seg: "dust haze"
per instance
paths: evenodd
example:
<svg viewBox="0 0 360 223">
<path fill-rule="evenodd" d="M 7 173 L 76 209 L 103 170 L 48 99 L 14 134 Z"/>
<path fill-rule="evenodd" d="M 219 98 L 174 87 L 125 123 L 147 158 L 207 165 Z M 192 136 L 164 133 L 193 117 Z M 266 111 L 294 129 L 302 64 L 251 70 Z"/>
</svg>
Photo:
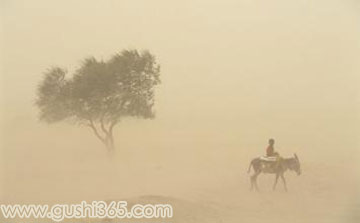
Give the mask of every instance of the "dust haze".
<svg viewBox="0 0 360 223">
<path fill-rule="evenodd" d="M 286 0 L 265 1 L 235 0 L 211 1 L 199 0 L 167 1 L 163 0 L 145 1 L 44 1 L 0 0 L 1 86 L 1 139 L 1 175 L 0 194 L 1 203 L 61 203 L 97 200 L 117 200 L 121 199 L 169 202 L 174 204 L 174 222 L 359 222 L 360 200 L 359 148 L 360 20 L 360 4 L 354 0 Z M 161 67 L 161 85 L 156 89 L 155 104 L 156 116 L 155 120 L 125 119 L 116 126 L 114 135 L 117 146 L 116 154 L 111 157 L 88 128 L 61 123 L 49 125 L 38 121 L 38 111 L 34 105 L 36 88 L 46 69 L 52 66 L 66 67 L 71 71 L 75 70 L 82 59 L 90 55 L 104 60 L 122 49 L 148 49 L 156 55 Z M 249 191 L 250 184 L 247 169 L 251 159 L 264 154 L 267 142 L 271 137 L 276 139 L 275 149 L 285 158 L 297 153 L 301 162 L 303 175 L 298 176 L 293 172 L 286 173 L 289 191 L 284 193 L 281 182 L 276 191 L 271 191 L 274 175 L 259 175 L 260 193 Z"/>
</svg>

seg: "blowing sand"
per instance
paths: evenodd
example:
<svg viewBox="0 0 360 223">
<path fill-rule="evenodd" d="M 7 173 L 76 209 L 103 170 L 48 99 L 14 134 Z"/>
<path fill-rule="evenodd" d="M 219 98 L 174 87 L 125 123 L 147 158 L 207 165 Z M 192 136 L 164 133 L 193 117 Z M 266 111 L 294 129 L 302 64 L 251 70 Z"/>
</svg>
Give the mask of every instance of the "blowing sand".
<svg viewBox="0 0 360 223">
<path fill-rule="evenodd" d="M 24 137 L 30 132 L 22 125 L 22 130 L 17 129 L 17 137 L 10 137 L 10 132 L 5 144 L 16 149 L 3 151 L 2 199 L 3 203 L 37 204 L 70 203 L 77 203 L 83 200 L 125 200 L 131 203 L 168 203 L 174 206 L 174 218 L 168 222 L 250 222 L 304 222 L 315 223 L 356 222 L 360 220 L 360 212 L 358 175 L 356 162 L 341 155 L 324 158 L 326 153 L 314 153 L 308 150 L 297 151 L 302 165 L 302 175 L 298 176 L 293 172 L 287 172 L 286 175 L 289 191 L 285 193 L 280 180 L 276 191 L 271 191 L 274 175 L 259 175 L 260 192 L 249 191 L 249 175 L 247 169 L 251 158 L 263 152 L 264 148 L 246 149 L 230 143 L 224 145 L 219 142 L 211 146 L 204 141 L 188 142 L 180 140 L 170 149 L 171 142 L 167 140 L 154 140 L 153 136 L 142 141 L 124 140 L 118 143 L 122 146 L 113 157 L 109 157 L 96 139 L 83 129 L 75 129 L 66 125 L 61 125 L 54 128 L 38 125 L 37 130 L 31 133 L 32 137 Z M 292 151 L 282 151 L 285 156 L 292 156 Z M 99 222 L 100 220 L 85 220 L 81 222 Z M 207 149 L 195 150 L 203 144 Z M 149 149 L 144 142 L 153 142 Z M 130 220 L 128 222 L 144 222 L 144 220 Z M 160 222 L 154 219 L 146 222 Z M 32 222 L 43 222 L 38 219 Z M 67 137 L 72 140 L 62 140 Z M 6 222 L 20 222 L 16 220 Z"/>
</svg>

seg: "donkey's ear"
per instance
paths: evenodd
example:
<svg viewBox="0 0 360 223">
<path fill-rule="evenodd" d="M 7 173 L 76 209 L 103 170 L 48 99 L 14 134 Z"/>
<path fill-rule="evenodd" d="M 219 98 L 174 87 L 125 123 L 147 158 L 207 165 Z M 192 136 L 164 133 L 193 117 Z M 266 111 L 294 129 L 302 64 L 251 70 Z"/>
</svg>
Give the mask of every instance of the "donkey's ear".
<svg viewBox="0 0 360 223">
<path fill-rule="evenodd" d="M 298 160 L 299 160 L 297 155 L 298 154 L 294 153 L 294 157 Z"/>
</svg>

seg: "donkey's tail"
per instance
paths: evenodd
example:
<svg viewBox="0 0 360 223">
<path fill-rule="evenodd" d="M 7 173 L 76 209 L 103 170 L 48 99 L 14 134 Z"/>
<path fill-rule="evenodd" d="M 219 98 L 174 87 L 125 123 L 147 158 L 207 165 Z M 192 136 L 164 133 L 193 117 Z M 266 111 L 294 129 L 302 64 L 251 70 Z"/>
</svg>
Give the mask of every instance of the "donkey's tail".
<svg viewBox="0 0 360 223">
<path fill-rule="evenodd" d="M 250 173 L 251 169 L 251 168 L 253 165 L 253 160 L 252 160 L 249 165 L 247 173 Z"/>
</svg>

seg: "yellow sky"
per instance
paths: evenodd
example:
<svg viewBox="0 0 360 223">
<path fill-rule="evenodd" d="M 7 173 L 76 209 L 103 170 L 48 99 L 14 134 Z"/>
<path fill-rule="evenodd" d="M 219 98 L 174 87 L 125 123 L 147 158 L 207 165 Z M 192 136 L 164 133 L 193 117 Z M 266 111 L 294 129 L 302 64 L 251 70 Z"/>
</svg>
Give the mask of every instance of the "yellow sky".
<svg viewBox="0 0 360 223">
<path fill-rule="evenodd" d="M 360 43 L 359 8 L 355 1 L 275 1 L 270 2 L 252 1 L 182 1 L 177 3 L 166 1 L 1 1 L 3 31 L 2 40 L 2 72 L 4 112 L 13 117 L 20 115 L 35 116 L 37 111 L 33 108 L 36 85 L 47 67 L 57 65 L 73 70 L 84 57 L 92 55 L 104 59 L 124 48 L 146 48 L 156 54 L 162 66 L 162 83 L 157 96 L 158 121 L 181 123 L 191 120 L 192 124 L 229 124 L 244 125 L 254 131 L 258 131 L 253 125 L 260 125 L 267 134 L 275 128 L 281 128 L 280 134 L 292 126 L 297 130 L 319 128 L 326 131 L 332 128 L 353 132 L 356 126 L 358 102 Z"/>
</svg>

